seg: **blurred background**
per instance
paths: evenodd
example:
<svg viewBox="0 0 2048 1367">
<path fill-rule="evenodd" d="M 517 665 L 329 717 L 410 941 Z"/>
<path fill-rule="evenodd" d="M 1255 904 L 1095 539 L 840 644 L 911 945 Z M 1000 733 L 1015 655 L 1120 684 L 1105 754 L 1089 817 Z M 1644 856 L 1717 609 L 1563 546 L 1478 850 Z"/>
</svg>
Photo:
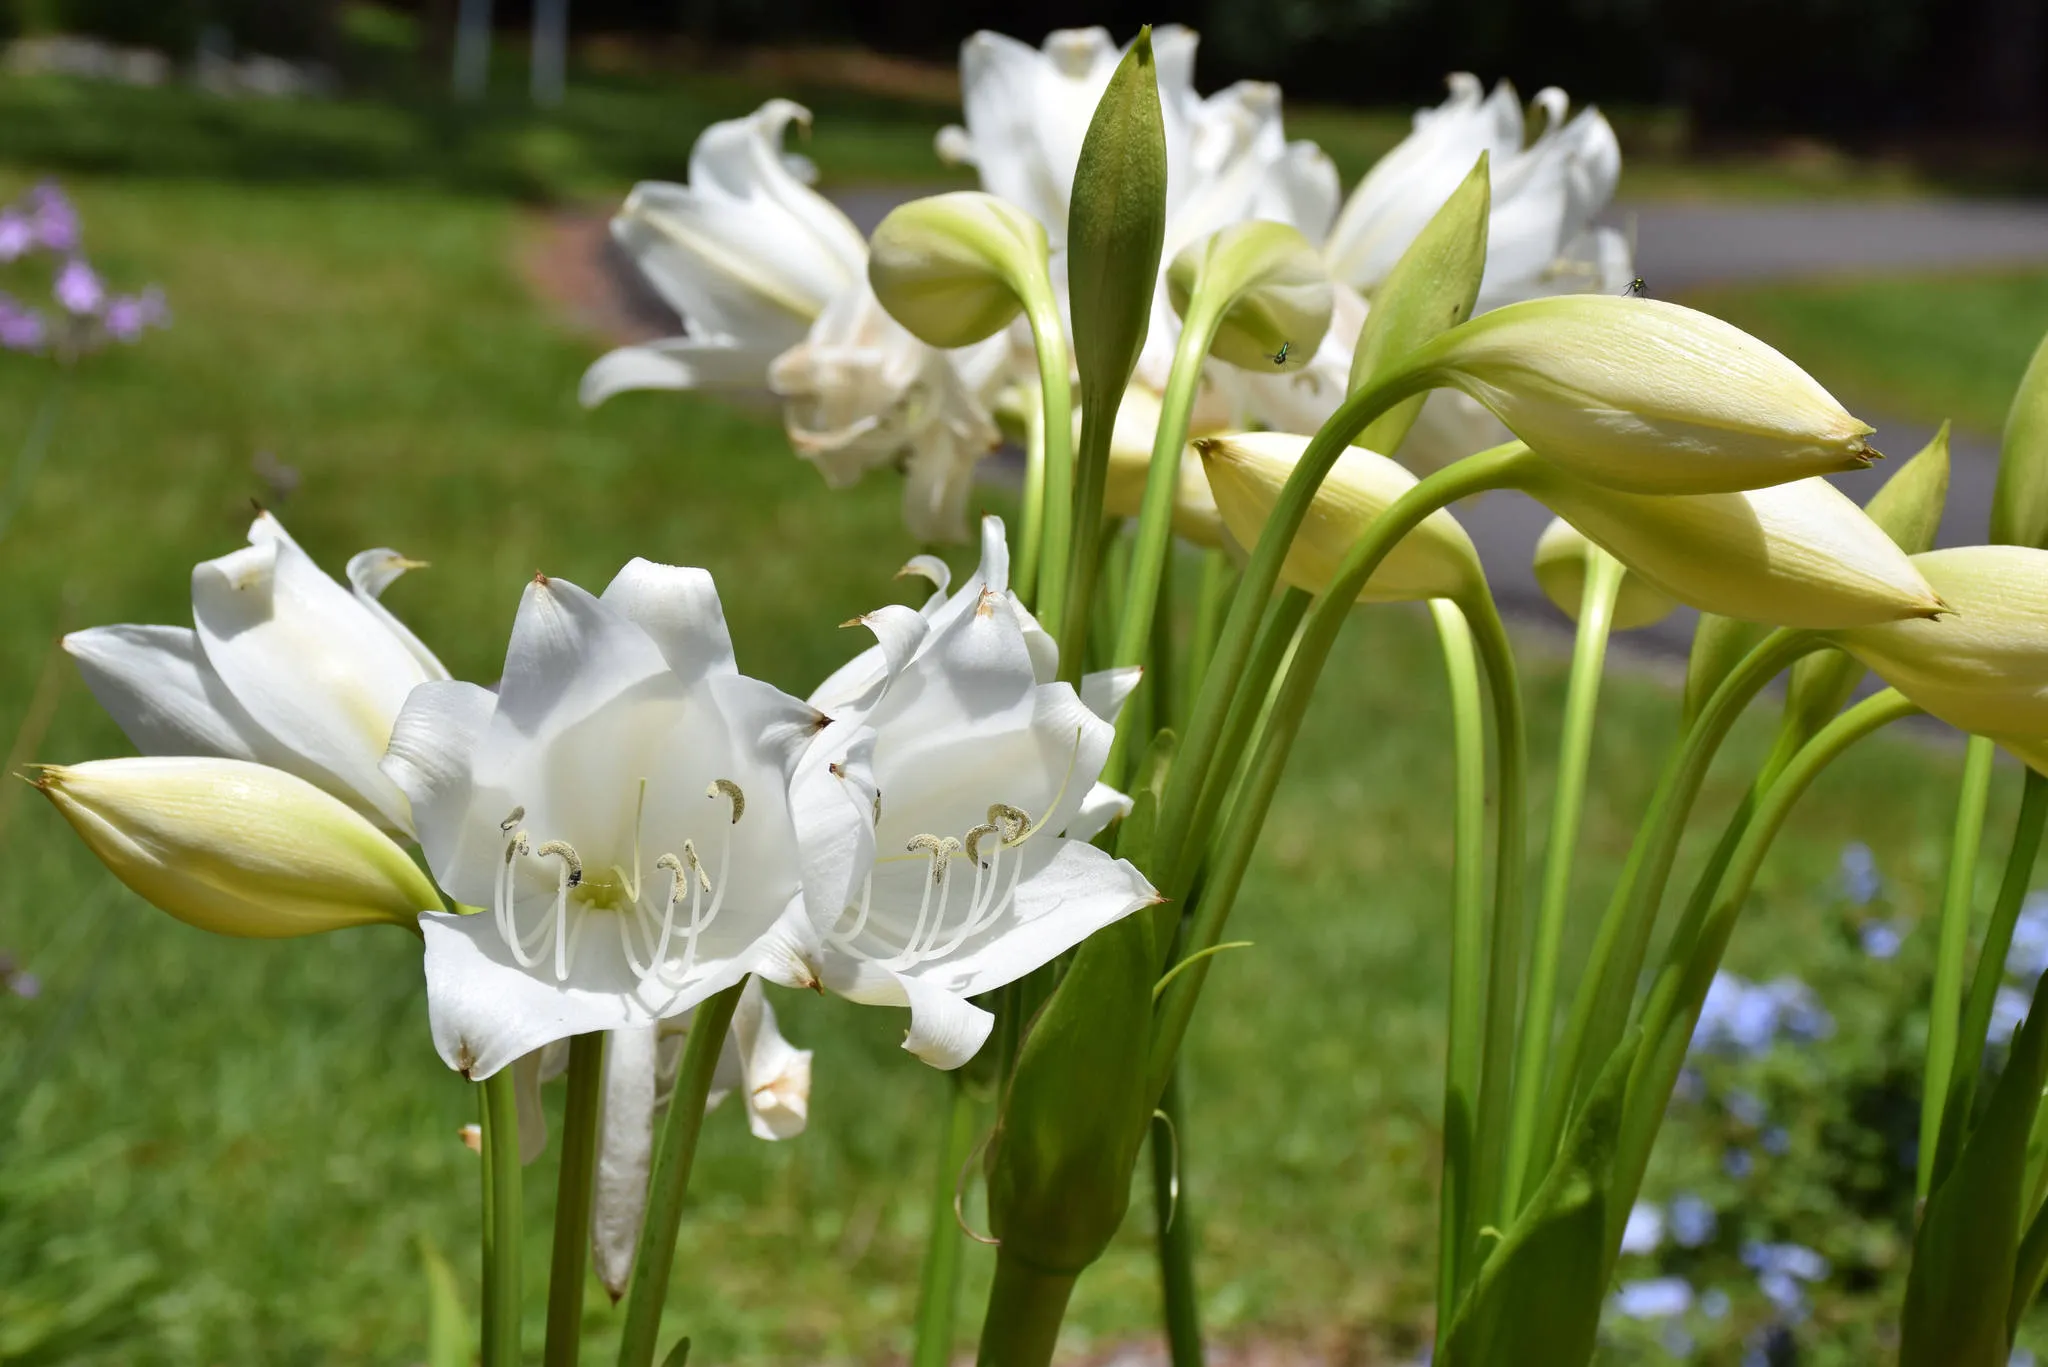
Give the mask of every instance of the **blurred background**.
<svg viewBox="0 0 2048 1367">
<path fill-rule="evenodd" d="M 2048 21 L 2038 0 L 1208 0 L 1181 10 L 960 0 L 422 0 L 0 0 L 0 205 L 41 205 L 54 186 L 78 212 L 72 246 L 0 265 L 0 745 L 6 769 L 129 752 L 52 642 L 86 624 L 189 621 L 189 567 L 240 545 L 256 498 L 331 572 L 371 545 L 433 561 L 385 597 L 461 678 L 495 678 L 518 589 L 537 567 L 594 587 L 633 554 L 712 568 L 746 669 L 805 694 L 849 649 L 829 626 L 908 592 L 892 575 L 910 552 L 888 477 L 832 492 L 794 457 L 772 407 L 690 394 L 630 394 L 586 413 L 575 382 L 608 346 L 676 330 L 609 250 L 604 221 L 636 179 L 684 179 L 696 135 L 779 94 L 807 104 L 820 187 L 867 222 L 905 195 L 971 183 L 933 155 L 936 129 L 958 119 L 957 43 L 980 26 L 1036 42 L 1053 26 L 1181 21 L 1201 29 L 1200 88 L 1251 76 L 1283 85 L 1289 135 L 1319 141 L 1352 186 L 1460 69 L 1601 104 L 1625 150 L 1614 223 L 1632 226 L 1650 291 L 1720 313 L 1788 351 L 1908 456 L 1947 418 L 1956 424 L 1950 540 L 1979 541 L 2006 404 L 2047 322 Z M 455 1136 L 476 1102 L 430 1051 L 415 941 L 374 931 L 277 944 L 214 940 L 151 911 L 109 879 L 27 786 L 0 783 L 0 1364 L 419 1363 L 428 1338 L 427 1270 L 444 1258 L 474 1309 L 477 1161 Z M 1450 792 L 1440 660 L 1425 617 L 1385 608 L 1355 614 L 1298 751 L 1234 927 L 1257 946 L 1219 964 L 1189 1047 L 1184 1217 L 1200 1230 L 1204 1304 L 1222 1362 L 1408 1365 L 1426 1345 L 1440 1095 Z M 1917 1069 L 1960 749 L 1932 729 L 1867 744 L 1817 784 L 1767 865 L 1659 1150 L 1608 1325 L 1608 1363 L 1865 1364 L 1888 1354 L 1910 1225 Z M 903 1056 L 894 1014 L 808 997 L 778 1000 L 787 1034 L 818 1053 L 809 1133 L 771 1147 L 723 1111 L 708 1125 L 670 1305 L 699 1362 L 899 1363 L 905 1354 L 943 1080 Z M 1676 725 L 1684 627 L 1615 646 L 1578 875 L 1582 923 L 1603 903 Z M 1539 832 L 1570 637 L 1526 584 L 1528 525 L 1494 503 L 1464 509 L 1515 609 L 1534 721 Z M 1065 1346 L 1072 1362 L 1158 1362 L 1145 1196 L 1121 1239 L 1081 1285 Z M 138 310 L 133 335 L 65 359 L 9 330 L 24 310 L 52 313 L 74 260 Z M 2030 905 L 2005 972 L 2016 995 L 2048 968 L 2048 897 Z M 544 1266 L 553 1162 L 529 1170 L 530 1276 Z M 1735 763 L 1709 781 L 1698 830 L 1709 840 L 1743 786 Z M 618 1316 L 591 1285 L 588 1360 L 608 1355 Z M 1753 768 L 1773 726 L 1761 708 L 1731 744 Z M 2019 775 L 2001 770 L 1989 830 L 2008 830 Z M 978 1305 L 989 1261 L 970 1248 L 968 1306 Z M 2021 1354 L 2048 1342 L 2037 1312 Z"/>
</svg>

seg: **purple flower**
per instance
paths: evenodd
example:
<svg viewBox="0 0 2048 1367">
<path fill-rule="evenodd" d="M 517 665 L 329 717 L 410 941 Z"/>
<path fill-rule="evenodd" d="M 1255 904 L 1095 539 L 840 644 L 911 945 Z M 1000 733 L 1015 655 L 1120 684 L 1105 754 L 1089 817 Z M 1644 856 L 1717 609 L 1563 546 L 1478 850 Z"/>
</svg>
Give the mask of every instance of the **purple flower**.
<svg viewBox="0 0 2048 1367">
<path fill-rule="evenodd" d="M 9 989 L 17 996 L 24 999 L 33 999 L 39 997 L 41 990 L 40 978 L 35 974 L 25 971 L 17 971 L 8 980 Z"/>
<path fill-rule="evenodd" d="M 122 343 L 134 343 L 146 328 L 168 326 L 168 312 L 159 289 L 151 287 L 139 295 L 118 295 L 109 299 L 102 320 L 108 334 Z"/>
<path fill-rule="evenodd" d="M 36 245 L 35 232 L 30 220 L 16 210 L 0 210 L 0 264 L 19 259 Z"/>
<path fill-rule="evenodd" d="M 1667 1210 L 1667 1218 L 1674 1240 L 1679 1246 L 1690 1249 L 1701 1247 L 1712 1240 L 1717 1230 L 1717 1215 L 1712 1205 L 1698 1196 L 1688 1193 L 1674 1197 Z"/>
<path fill-rule="evenodd" d="M 81 317 L 97 314 L 106 301 L 105 288 L 97 275 L 83 259 L 74 257 L 67 261 L 58 273 L 52 292 L 57 303 L 69 313 Z"/>
<path fill-rule="evenodd" d="M 1627 1282 L 1619 1287 L 1611 1302 L 1615 1312 L 1626 1318 L 1641 1320 L 1670 1318 L 1684 1314 L 1693 1304 L 1693 1289 L 1687 1281 L 1677 1276 Z"/>
<path fill-rule="evenodd" d="M 47 340 L 47 327 L 40 312 L 22 307 L 9 297 L 0 293 L 0 349 L 25 352 L 41 351 Z"/>
<path fill-rule="evenodd" d="M 59 253 L 71 253 L 77 250 L 80 239 L 80 221 L 74 206 L 55 183 L 46 181 L 35 187 L 29 196 L 36 238 L 44 249 Z"/>
</svg>

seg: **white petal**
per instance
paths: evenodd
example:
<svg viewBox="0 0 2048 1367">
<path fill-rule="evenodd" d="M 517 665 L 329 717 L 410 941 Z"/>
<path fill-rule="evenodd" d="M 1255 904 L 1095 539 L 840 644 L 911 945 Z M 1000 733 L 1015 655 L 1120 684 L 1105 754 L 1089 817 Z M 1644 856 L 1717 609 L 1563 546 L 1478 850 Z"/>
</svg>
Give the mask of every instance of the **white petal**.
<svg viewBox="0 0 2048 1367">
<path fill-rule="evenodd" d="M 318 569 L 267 513 L 250 528 L 251 547 L 197 566 L 192 577 L 194 618 L 207 661 L 254 721 L 298 758 L 290 769 L 398 829 L 408 827 L 403 797 L 377 767 L 406 694 L 427 675 L 410 651 L 348 591 Z"/>
<path fill-rule="evenodd" d="M 805 752 L 830 720 L 812 706 L 761 681 L 737 674 L 710 678 L 710 690 L 743 752 L 750 758 L 778 769 L 785 787 Z"/>
<path fill-rule="evenodd" d="M 901 605 L 887 605 L 855 620 L 875 634 L 878 644 L 860 653 L 837 670 L 815 689 L 808 699 L 813 706 L 840 720 L 857 720 L 875 700 L 876 691 L 896 676 L 926 639 L 929 623 L 920 612 Z"/>
<path fill-rule="evenodd" d="M 1079 809 L 1063 831 L 1067 838 L 1078 841 L 1091 841 L 1113 821 L 1120 819 L 1131 811 L 1134 804 L 1132 798 L 1098 781 L 1091 786 Z"/>
<path fill-rule="evenodd" d="M 612 1031 L 607 1037 L 598 1154 L 593 1191 L 592 1238 L 595 1272 L 616 1303 L 629 1279 L 646 1199 L 653 1152 L 657 1037 L 654 1025 Z"/>
<path fill-rule="evenodd" d="M 859 884 L 873 864 L 876 851 L 874 831 L 878 797 L 872 770 L 873 731 L 837 722 L 819 736 L 803 760 L 790 787 L 790 812 L 802 866 L 801 885 L 810 928 L 791 942 L 771 941 L 760 946 L 764 965 L 756 971 L 786 986 L 814 986 L 817 932 L 838 922 L 844 909 L 858 901 Z"/>
<path fill-rule="evenodd" d="M 835 955 L 825 984 L 844 998 L 863 1004 L 909 1007 L 913 1017 L 902 1047 L 931 1066 L 947 1070 L 958 1068 L 971 1059 L 988 1037 L 995 1017 L 936 983 Z"/>
<path fill-rule="evenodd" d="M 1117 720 L 1123 705 L 1134 692 L 1143 677 L 1143 667 L 1129 666 L 1083 675 L 1079 692 L 1083 703 L 1100 719 L 1113 725 Z"/>
<path fill-rule="evenodd" d="M 546 1049 L 531 1051 L 513 1063 L 517 1120 L 519 1131 L 520 1163 L 528 1166 L 538 1159 L 545 1150 L 548 1130 L 546 1114 L 541 1095 L 541 1087 Z"/>
<path fill-rule="evenodd" d="M 711 390 L 756 389 L 766 387 L 768 367 L 781 348 L 771 343 L 756 346 L 723 336 L 702 337 L 690 336 L 613 349 L 588 366 L 579 384 L 578 397 L 583 407 L 596 407 L 618 393 L 635 390 Z"/>
<path fill-rule="evenodd" d="M 637 557 L 623 568 L 605 590 L 601 600 L 636 624 L 656 642 L 671 669 L 687 685 L 714 674 L 737 674 L 737 667 L 719 596 L 711 576 L 706 570 L 663 565 Z"/>
<path fill-rule="evenodd" d="M 398 717 L 381 768 L 408 800 L 416 834 L 429 863 L 448 884 L 472 885 L 479 877 L 488 879 L 502 853 L 498 843 L 482 839 L 470 850 L 461 849 L 472 792 L 471 778 L 477 747 L 486 730 L 497 701 L 494 695 L 477 685 L 456 681 L 431 681 L 413 689 Z"/>
<path fill-rule="evenodd" d="M 72 632 L 63 638 L 63 647 L 76 661 L 91 692 L 143 754 L 221 757 L 276 765 L 286 753 L 255 725 L 206 661 L 193 630 L 171 626 L 119 625 Z"/>
<path fill-rule="evenodd" d="M 379 601 L 382 592 L 411 568 L 425 568 L 425 562 L 411 560 L 388 548 L 379 548 L 360 552 L 350 560 L 344 569 L 358 601 L 396 636 L 420 665 L 428 679 L 448 679 L 449 672 L 419 638 Z"/>
<path fill-rule="evenodd" d="M 768 1003 L 758 979 L 749 981 L 737 1006 L 729 1038 L 738 1063 L 750 1129 L 756 1137 L 766 1140 L 788 1139 L 802 1133 L 807 1122 L 812 1052 L 795 1048 L 780 1033 L 772 1006 Z"/>
<path fill-rule="evenodd" d="M 535 736 L 545 729 L 559 731 L 642 683 L 669 675 L 667 663 L 653 639 L 625 616 L 568 581 L 537 578 L 525 590 L 515 620 L 498 696 L 497 716 L 523 736 Z"/>
<path fill-rule="evenodd" d="M 1099 929 L 1157 901 L 1157 892 L 1134 866 L 1078 840 L 1057 840 L 1052 857 L 1020 882 L 1014 907 L 990 930 L 974 936 L 953 956 L 919 965 L 907 973 L 965 997 L 976 996 L 1002 986 L 1051 961 Z"/>
</svg>

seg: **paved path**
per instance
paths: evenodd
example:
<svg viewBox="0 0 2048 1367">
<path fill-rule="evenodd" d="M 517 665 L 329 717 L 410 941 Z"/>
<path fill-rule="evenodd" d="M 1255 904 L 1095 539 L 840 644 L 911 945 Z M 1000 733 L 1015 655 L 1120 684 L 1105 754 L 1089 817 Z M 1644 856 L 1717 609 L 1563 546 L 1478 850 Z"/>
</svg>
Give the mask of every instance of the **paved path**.
<svg viewBox="0 0 2048 1367">
<path fill-rule="evenodd" d="M 1834 275 L 2048 263 L 2048 202 L 1918 201 L 1729 204 L 1649 203 L 1616 205 L 1607 218 L 1634 231 L 1640 270 L 1655 295 L 1671 295 L 1713 284 Z M 1561 620 L 1539 593 L 1529 566 L 1533 548 L 1550 515 L 1522 495 L 1501 492 L 1461 505 L 1457 511 L 1479 546 L 1498 598 L 1522 616 Z M 1953 444 L 1954 470 L 1941 544 L 1967 544 L 1983 539 L 1996 466 L 1996 441 L 1991 434 L 1958 433 Z M 649 336 L 663 331 L 664 308 L 641 287 L 628 264 L 613 255 L 610 273 L 622 307 Z M 866 232 L 913 190 L 849 189 L 834 198 Z M 1636 647 L 1683 655 L 1689 646 L 1694 615 L 1683 611 L 1665 623 L 1629 635 Z M 1920 449 L 1932 434 L 1924 424 L 1891 422 L 1877 416 L 1876 446 L 1901 461 Z M 1840 486 L 1861 502 L 1895 465 L 1840 479 Z M 592 232 L 586 252 L 601 240 Z"/>
</svg>

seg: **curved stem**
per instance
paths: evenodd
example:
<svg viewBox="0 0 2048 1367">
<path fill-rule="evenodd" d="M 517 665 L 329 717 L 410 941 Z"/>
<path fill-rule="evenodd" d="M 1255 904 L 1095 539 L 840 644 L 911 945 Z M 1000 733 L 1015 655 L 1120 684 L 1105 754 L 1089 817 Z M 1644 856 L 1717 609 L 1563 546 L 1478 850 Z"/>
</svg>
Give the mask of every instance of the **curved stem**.
<svg viewBox="0 0 2048 1367">
<path fill-rule="evenodd" d="M 561 1141 L 544 1353 L 544 1367 L 574 1367 L 579 1360 L 584 1288 L 591 1232 L 593 1188 L 597 1154 L 605 1046 L 604 1033 L 587 1033 L 571 1037 L 566 1103 Z"/>
<path fill-rule="evenodd" d="M 1454 784 L 1454 851 L 1439 1228 L 1436 1324 L 1440 1335 L 1448 1331 L 1463 1282 L 1463 1266 L 1469 1245 L 1464 1233 L 1470 1226 L 1474 1125 L 1479 1095 L 1484 1021 L 1485 908 L 1484 840 L 1486 817 L 1484 713 L 1478 664 L 1469 623 L 1457 604 L 1441 598 L 1430 603 L 1445 663 L 1453 726 Z"/>
<path fill-rule="evenodd" d="M 1048 1272 L 1030 1266 L 999 1249 L 995 1276 L 977 1358 L 977 1367 L 1048 1367 L 1064 1314 L 1077 1275 Z"/>
<path fill-rule="evenodd" d="M 1973 735 L 1969 741 L 1958 800 L 1940 916 L 1936 965 L 1931 993 L 1916 1176 L 1916 1201 L 1924 1202 L 1931 1193 L 1944 1112 L 1953 1075 L 1963 997 L 1963 982 L 1971 929 L 1974 889 L 1996 752 L 1995 741 Z"/>
<path fill-rule="evenodd" d="M 518 1367 L 521 1361 L 522 1296 L 522 1183 L 516 1092 L 511 1068 L 500 1069 L 481 1083 L 484 1204 L 482 1227 L 483 1286 L 482 1305 L 482 1367 Z"/>
<path fill-rule="evenodd" d="M 1204 1367 L 1198 1288 L 1193 1267 L 1194 1244 L 1186 1178 L 1184 1146 L 1187 1128 L 1177 1068 L 1160 1098 L 1159 1114 L 1152 1121 L 1150 1137 L 1155 1234 L 1161 1278 L 1162 1308 L 1172 1367 Z"/>
<path fill-rule="evenodd" d="M 635 1259 L 619 1351 L 619 1367 L 651 1367 L 656 1349 L 662 1312 L 668 1291 L 684 1201 L 705 1112 L 705 1103 L 730 1024 L 746 979 L 708 998 L 695 1009 L 682 1061 L 675 1080 L 654 1163 Z"/>
<path fill-rule="evenodd" d="M 1058 309 L 1049 297 L 1026 306 L 1033 336 L 1040 384 L 1043 461 L 1043 531 L 1038 565 L 1037 606 L 1039 619 L 1058 628 L 1065 621 L 1074 571 L 1072 560 L 1075 520 L 1075 491 L 1074 434 L 1068 348 Z M 1077 600 L 1080 612 L 1089 609 L 1085 595 Z M 1083 573 L 1093 573 L 1093 560 Z"/>
<path fill-rule="evenodd" d="M 1556 783 L 1549 826 L 1520 1057 L 1516 1069 L 1510 1138 L 1505 1213 L 1510 1220 L 1517 1214 L 1528 1170 L 1554 1033 L 1558 976 L 1597 707 L 1614 609 L 1626 571 L 1613 555 L 1589 545 L 1558 751 Z"/>
<path fill-rule="evenodd" d="M 1185 955 L 1200 953 L 1217 943 L 1248 865 L 1315 683 L 1351 607 L 1385 556 L 1429 514 L 1462 497 L 1511 484 L 1531 453 L 1518 442 L 1460 459 L 1416 484 L 1368 526 L 1306 616 L 1240 786 L 1218 857 L 1190 926 Z M 1206 957 L 1176 977 L 1162 997 L 1155 1024 L 1150 1063 L 1154 1097 L 1163 1088 L 1166 1070 L 1180 1045 L 1210 964 Z M 1181 857 L 1161 854 L 1160 867 L 1167 871 L 1167 893 L 1192 878 Z M 1177 757 L 1168 792 L 1183 779 L 1186 751 Z M 1257 588 L 1248 571 L 1231 616 L 1236 617 L 1248 590 Z M 1219 666 L 1204 685 L 1204 708 L 1222 676 Z M 1269 521 L 1260 545 L 1263 550 L 1277 522 Z M 1245 689 L 1264 683 L 1246 678 Z"/>
<path fill-rule="evenodd" d="M 1645 1008 L 1642 1045 L 1632 1069 L 1607 1202 L 1609 1218 L 1608 1261 L 1616 1256 L 1621 1230 L 1638 1191 L 1650 1151 L 1691 1040 L 1705 998 L 1762 861 L 1794 805 L 1822 770 L 1850 746 L 1891 722 L 1918 712 L 1919 708 L 1889 688 L 1844 711 L 1803 746 L 1765 792 L 1743 834 L 1695 942 L 1667 951 L 1667 965 L 1676 970 L 1662 977 Z"/>
<path fill-rule="evenodd" d="M 1781 629 L 1768 635 L 1718 686 L 1667 763 L 1599 927 L 1558 1052 L 1559 1065 L 1545 1094 L 1531 1154 L 1554 1155 L 1576 1103 L 1622 1037 L 1664 891 L 1688 817 L 1710 763 L 1741 712 L 1772 678 L 1798 658 L 1822 645 L 1814 633 Z"/>
<path fill-rule="evenodd" d="M 1155 838 L 1155 864 L 1162 869 L 1178 868 L 1186 850 L 1201 843 L 1190 838 L 1190 825 L 1218 741 L 1240 687 L 1263 689 L 1264 680 L 1242 678 L 1267 602 L 1278 582 L 1283 560 L 1320 484 L 1352 438 L 1388 407 L 1427 387 L 1428 381 L 1417 373 L 1399 373 L 1366 387 L 1349 397 L 1308 443 L 1281 492 L 1246 565 L 1168 781 Z M 1483 452 L 1438 474 L 1492 454 Z"/>
<path fill-rule="evenodd" d="M 1198 286 L 1187 310 L 1164 393 L 1138 521 L 1131 573 L 1111 664 L 1117 667 L 1139 664 L 1144 660 L 1172 544 L 1174 508 L 1192 408 L 1196 400 L 1202 368 L 1223 312 Z M 1119 725 L 1102 780 L 1116 787 L 1121 783 L 1133 737 L 1129 723 Z"/>
<path fill-rule="evenodd" d="M 946 1075 L 949 1096 L 929 1197 L 927 1243 L 920 1281 L 912 1367 L 947 1367 L 952 1353 L 962 1259 L 962 1237 L 956 1223 L 955 1197 L 962 1170 L 971 1155 L 975 1134 L 975 1104 L 960 1069 Z"/>
<path fill-rule="evenodd" d="M 1514 1160 L 1509 1148 L 1511 1099 L 1525 949 L 1525 908 L 1522 888 L 1526 858 L 1526 725 L 1514 660 L 1506 632 L 1490 593 L 1481 587 L 1465 605 L 1485 671 L 1492 705 L 1496 750 L 1496 843 L 1493 904 L 1489 933 L 1485 1039 L 1476 1129 L 1475 1181 L 1468 1248 L 1476 1248 L 1482 1222 L 1506 1228 L 1516 1199 L 1509 1177 Z"/>
<path fill-rule="evenodd" d="M 2028 888 L 2048 818 L 2048 779 L 2030 767 L 2027 771 L 2021 804 L 1998 895 L 1980 952 L 1960 1024 L 1958 1042 L 1930 1188 L 1940 1186 L 1962 1148 L 1972 1122 L 1972 1112 L 1997 991 L 2003 977 L 2014 928 Z"/>
<path fill-rule="evenodd" d="M 1044 531 L 1046 466 L 1044 413 L 1040 399 L 1034 390 L 1023 405 L 1026 465 L 1021 501 L 1019 534 L 1014 542 L 1015 558 L 1012 569 L 1011 586 L 1020 601 L 1028 605 L 1035 602 Z"/>
</svg>

